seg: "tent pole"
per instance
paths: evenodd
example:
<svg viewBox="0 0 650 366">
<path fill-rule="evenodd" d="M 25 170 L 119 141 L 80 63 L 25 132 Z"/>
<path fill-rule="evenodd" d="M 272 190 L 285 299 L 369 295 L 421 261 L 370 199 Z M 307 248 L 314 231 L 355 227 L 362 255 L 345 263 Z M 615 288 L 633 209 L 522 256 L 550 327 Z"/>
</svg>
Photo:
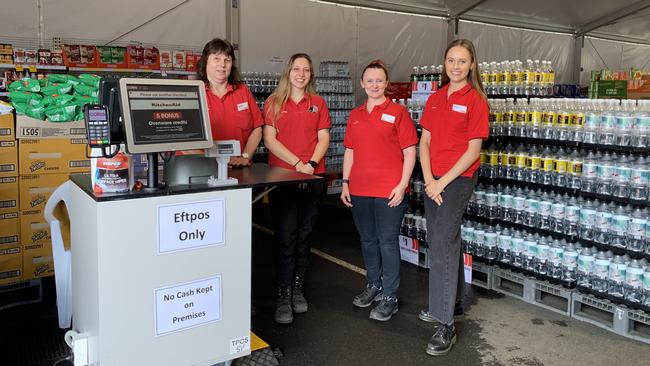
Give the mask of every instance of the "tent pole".
<svg viewBox="0 0 650 366">
<path fill-rule="evenodd" d="M 240 1 L 238 0 L 225 0 L 226 12 L 226 39 L 229 40 L 235 49 L 235 55 L 237 62 L 237 66 L 241 68 L 240 61 Z"/>
<path fill-rule="evenodd" d="M 582 50 L 584 46 L 584 35 L 575 35 L 574 38 L 574 44 L 573 49 L 571 55 L 571 77 L 570 81 L 572 84 L 579 85 L 580 83 L 580 76 L 582 68 L 581 65 L 582 54 Z"/>
</svg>

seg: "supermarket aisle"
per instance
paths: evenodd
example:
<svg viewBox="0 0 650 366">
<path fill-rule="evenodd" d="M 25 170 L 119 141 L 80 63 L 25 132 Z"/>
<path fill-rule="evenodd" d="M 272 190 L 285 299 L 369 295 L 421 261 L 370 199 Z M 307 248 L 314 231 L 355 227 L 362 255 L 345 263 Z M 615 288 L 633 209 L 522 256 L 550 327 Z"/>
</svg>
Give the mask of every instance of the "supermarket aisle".
<svg viewBox="0 0 650 366">
<path fill-rule="evenodd" d="M 432 325 L 418 321 L 417 314 L 426 303 L 427 292 L 427 272 L 403 262 L 399 313 L 388 323 L 379 323 L 368 319 L 369 309 L 357 309 L 352 306 L 351 299 L 365 285 L 363 276 L 313 254 L 306 293 L 310 304 L 309 312 L 295 317 L 294 324 L 281 327 L 273 322 L 275 301 L 272 256 L 273 239 L 268 232 L 257 229 L 253 231 L 253 301 L 258 311 L 252 322 L 253 330 L 272 346 L 280 348 L 284 355 L 282 365 L 422 365 L 426 364 L 447 365 L 577 365 L 581 364 L 604 365 L 608 364 L 627 365 L 643 365 L 650 357 L 650 346 L 615 335 L 598 328 L 508 297 L 469 287 L 466 302 L 466 320 L 458 324 L 459 341 L 447 357 L 432 358 L 424 353 L 426 342 L 432 331 Z M 339 207 L 325 205 L 313 239 L 313 247 L 356 266 L 363 267 L 357 236 L 349 212 Z M 257 212 L 256 222 L 266 228 L 272 228 L 264 216 Z"/>
</svg>

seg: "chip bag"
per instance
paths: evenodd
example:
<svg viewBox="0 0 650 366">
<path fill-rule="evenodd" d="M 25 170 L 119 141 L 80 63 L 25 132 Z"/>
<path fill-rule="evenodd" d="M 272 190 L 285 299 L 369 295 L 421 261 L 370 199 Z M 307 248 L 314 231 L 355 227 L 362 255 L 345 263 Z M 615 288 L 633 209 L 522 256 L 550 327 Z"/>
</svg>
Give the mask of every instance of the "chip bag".
<svg viewBox="0 0 650 366">
<path fill-rule="evenodd" d="M 94 74 L 80 74 L 78 77 L 81 82 L 86 85 L 92 87 L 98 90 L 101 78 L 102 77 Z"/>
<path fill-rule="evenodd" d="M 60 106 L 56 105 L 50 107 L 45 110 L 45 114 L 50 122 L 62 122 L 69 121 L 73 120 L 76 114 L 76 110 L 77 106 L 73 104 L 67 104 L 69 105 Z"/>
</svg>

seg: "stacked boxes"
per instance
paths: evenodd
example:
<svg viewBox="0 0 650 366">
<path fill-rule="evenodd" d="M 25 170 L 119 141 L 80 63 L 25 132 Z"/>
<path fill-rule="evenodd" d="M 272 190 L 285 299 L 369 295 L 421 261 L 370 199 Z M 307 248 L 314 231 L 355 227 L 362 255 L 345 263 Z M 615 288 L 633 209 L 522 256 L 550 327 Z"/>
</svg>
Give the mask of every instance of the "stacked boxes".
<svg viewBox="0 0 650 366">
<path fill-rule="evenodd" d="M 85 130 L 76 125 L 80 122 L 69 122 L 55 123 L 30 119 L 19 115 L 17 122 L 17 131 L 30 130 L 45 131 L 57 127 L 56 133 L 38 133 L 39 138 L 32 138 L 33 134 L 18 133 L 18 155 L 19 225 L 20 239 L 23 262 L 23 280 L 49 276 L 54 274 L 50 228 L 44 217 L 44 207 L 53 191 L 67 180 L 70 174 L 88 172 L 90 168 L 90 162 L 86 155 Z M 64 206 L 60 205 L 55 211 L 55 215 L 63 223 L 62 231 L 64 242 L 70 243 L 69 220 Z M 34 126 L 38 122 L 43 126 Z"/>
<path fill-rule="evenodd" d="M 0 115 L 0 285 L 21 281 L 23 274 L 23 264 L 22 249 L 20 239 L 19 204 L 17 147 L 15 137 L 14 120 L 12 114 Z"/>
</svg>

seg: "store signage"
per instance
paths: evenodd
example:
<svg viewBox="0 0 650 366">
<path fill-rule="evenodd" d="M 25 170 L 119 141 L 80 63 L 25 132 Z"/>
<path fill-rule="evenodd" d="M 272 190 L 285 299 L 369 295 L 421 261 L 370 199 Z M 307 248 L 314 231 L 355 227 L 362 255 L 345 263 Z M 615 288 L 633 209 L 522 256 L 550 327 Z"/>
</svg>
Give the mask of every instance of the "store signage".
<svg viewBox="0 0 650 366">
<path fill-rule="evenodd" d="M 464 269 L 464 274 L 465 282 L 468 284 L 472 284 L 472 269 L 473 259 L 472 255 L 465 253 L 463 253 Z"/>
<path fill-rule="evenodd" d="M 222 299 L 221 277 L 217 276 L 168 287 L 154 289 L 155 319 L 155 336 L 160 336 L 204 325 L 221 320 L 222 316 Z"/>
<path fill-rule="evenodd" d="M 158 254 L 161 254 L 225 244 L 225 200 L 212 200 L 199 202 L 159 206 L 158 211 Z"/>
</svg>

